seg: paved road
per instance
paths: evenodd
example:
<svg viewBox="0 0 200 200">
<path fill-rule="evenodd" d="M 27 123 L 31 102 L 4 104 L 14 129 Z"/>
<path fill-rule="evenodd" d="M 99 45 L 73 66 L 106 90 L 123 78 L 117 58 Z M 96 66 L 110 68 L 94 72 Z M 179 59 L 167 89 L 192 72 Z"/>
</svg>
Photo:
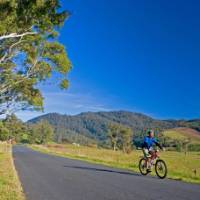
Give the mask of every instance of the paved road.
<svg viewBox="0 0 200 200">
<path fill-rule="evenodd" d="M 188 184 L 171 180 L 162 180 L 152 177 L 144 177 L 138 174 L 127 171 L 120 170 L 83 162 L 49 155 L 43 154 L 32 150 L 22 146 L 15 146 L 13 149 L 14 162 L 22 183 L 27 199 L 28 200 L 170 200 L 196 200 L 200 198 L 200 185 Z"/>
</svg>

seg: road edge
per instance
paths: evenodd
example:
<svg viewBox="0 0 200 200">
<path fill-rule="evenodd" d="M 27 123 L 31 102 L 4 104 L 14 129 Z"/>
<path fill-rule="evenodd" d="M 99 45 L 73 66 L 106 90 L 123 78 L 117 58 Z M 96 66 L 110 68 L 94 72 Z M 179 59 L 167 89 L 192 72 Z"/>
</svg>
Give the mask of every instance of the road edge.
<svg viewBox="0 0 200 200">
<path fill-rule="evenodd" d="M 13 147 L 11 144 L 10 153 L 11 165 L 12 165 L 14 177 L 16 181 L 18 189 L 19 193 L 20 191 L 20 196 L 21 200 L 26 200 L 25 194 L 20 180 L 19 175 L 16 169 L 14 161 L 13 152 Z"/>
</svg>

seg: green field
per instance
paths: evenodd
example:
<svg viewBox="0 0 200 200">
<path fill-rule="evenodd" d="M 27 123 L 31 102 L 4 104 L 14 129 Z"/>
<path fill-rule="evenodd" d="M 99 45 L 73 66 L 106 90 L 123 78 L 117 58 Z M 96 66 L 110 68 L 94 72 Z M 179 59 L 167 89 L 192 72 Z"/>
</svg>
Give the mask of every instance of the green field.
<svg viewBox="0 0 200 200">
<path fill-rule="evenodd" d="M 38 150 L 42 152 L 70 158 L 75 159 L 83 160 L 88 162 L 102 164 L 108 166 L 132 170 L 138 172 L 138 162 L 141 156 L 142 156 L 142 152 L 138 150 L 134 150 L 129 154 L 125 154 L 120 151 L 115 152 L 111 150 L 101 149 L 94 147 L 77 146 L 69 144 L 63 145 L 53 144 L 48 145 L 32 145 L 31 148 Z M 194 152 L 190 152 L 186 154 L 185 153 L 177 152 L 166 151 L 160 153 L 160 157 L 166 161 L 168 168 L 168 178 L 190 182 L 196 183 L 200 184 L 200 153 Z M 196 169 L 196 175 L 194 172 Z"/>
<path fill-rule="evenodd" d="M 200 133 L 197 131 L 193 129 L 187 128 L 175 128 L 173 129 L 167 130 L 163 133 L 165 137 L 167 137 L 171 139 L 182 141 L 185 140 L 189 140 L 191 144 L 192 143 L 199 143 L 200 145 Z"/>
<path fill-rule="evenodd" d="M 25 199 L 22 192 L 21 186 L 16 173 L 13 163 L 11 151 L 11 146 L 6 144 L 0 144 L 0 200 L 23 200 Z"/>
<path fill-rule="evenodd" d="M 168 149 L 180 151 L 196 151 L 200 152 L 200 132 L 190 128 L 186 128 L 182 127 L 183 128 L 176 128 L 164 131 L 162 134 L 162 142 Z"/>
</svg>

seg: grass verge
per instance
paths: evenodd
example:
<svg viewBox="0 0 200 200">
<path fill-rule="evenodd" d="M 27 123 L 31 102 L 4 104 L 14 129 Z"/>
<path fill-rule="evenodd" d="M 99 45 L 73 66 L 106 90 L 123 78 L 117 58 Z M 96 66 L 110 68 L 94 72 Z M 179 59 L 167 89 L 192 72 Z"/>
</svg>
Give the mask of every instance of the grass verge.
<svg viewBox="0 0 200 200">
<path fill-rule="evenodd" d="M 12 149 L 11 145 L 5 144 L 0 144 L 0 200 L 24 200 L 25 198 L 23 194 L 21 185 L 16 172 L 13 161 L 12 156 Z"/>
<path fill-rule="evenodd" d="M 53 144 L 48 145 L 30 145 L 31 148 L 38 151 L 59 156 L 86 161 L 92 163 L 101 164 L 107 166 L 118 168 L 131 170 L 137 172 L 139 172 L 138 168 L 138 164 L 139 160 L 142 155 L 142 152 L 137 150 L 132 151 L 130 154 L 125 154 L 120 151 L 115 152 L 111 150 L 104 149 L 100 149 L 93 147 L 77 146 L 69 144 L 63 145 Z M 186 154 L 178 152 L 161 152 L 160 156 L 166 163 L 168 167 L 168 178 L 185 181 L 186 182 L 196 183 L 200 184 L 200 153 L 196 152 L 190 152 Z M 153 172 L 152 175 L 156 175 Z"/>
</svg>

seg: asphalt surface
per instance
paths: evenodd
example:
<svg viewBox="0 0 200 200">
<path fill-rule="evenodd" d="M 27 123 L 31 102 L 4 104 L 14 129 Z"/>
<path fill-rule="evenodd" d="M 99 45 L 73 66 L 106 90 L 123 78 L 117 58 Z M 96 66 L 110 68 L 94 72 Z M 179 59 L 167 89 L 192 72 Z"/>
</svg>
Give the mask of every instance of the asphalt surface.
<svg viewBox="0 0 200 200">
<path fill-rule="evenodd" d="M 27 200 L 195 200 L 200 199 L 200 186 L 167 179 L 161 180 L 155 177 L 149 177 L 151 176 L 144 177 L 139 174 L 128 171 L 111 168 L 93 164 L 89 164 L 85 162 L 49 155 L 37 152 L 22 146 L 15 146 L 13 149 L 14 162 L 24 190 Z"/>
</svg>

